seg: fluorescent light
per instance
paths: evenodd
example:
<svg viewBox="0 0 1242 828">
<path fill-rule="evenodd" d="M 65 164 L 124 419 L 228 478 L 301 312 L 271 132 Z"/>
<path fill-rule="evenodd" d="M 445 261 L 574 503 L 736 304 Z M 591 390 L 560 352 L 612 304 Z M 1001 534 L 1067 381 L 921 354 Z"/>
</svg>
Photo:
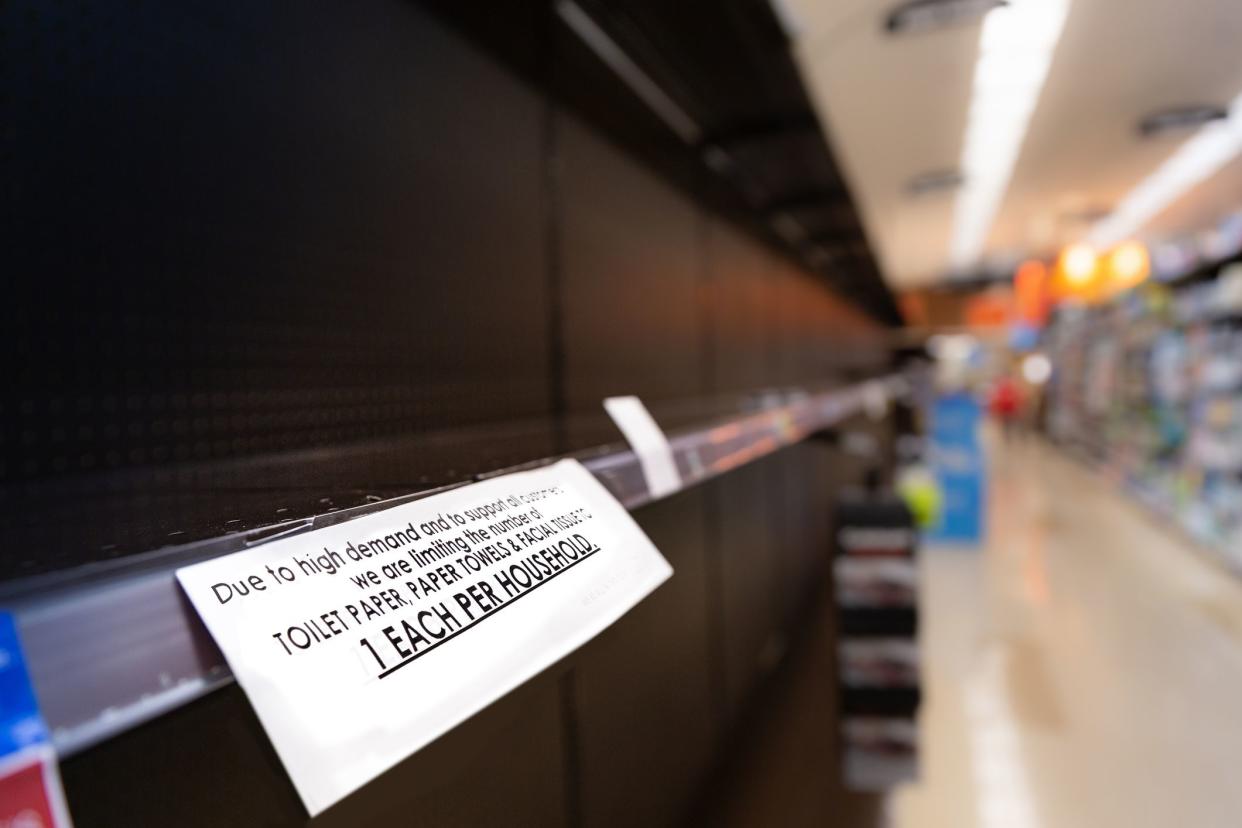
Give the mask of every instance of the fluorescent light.
<svg viewBox="0 0 1242 828">
<path fill-rule="evenodd" d="M 1043 86 L 1068 10 L 1068 0 L 1013 0 L 1008 5 L 989 11 L 982 25 L 961 161 L 964 184 L 956 200 L 954 228 L 950 251 L 950 267 L 959 271 L 971 268 L 977 263 L 1015 165 L 1033 111 Z"/>
<path fill-rule="evenodd" d="M 935 170 L 917 175 L 907 181 L 904 189 L 912 196 L 921 196 L 957 188 L 963 183 L 963 177 L 957 169 L 950 170 Z"/>
<path fill-rule="evenodd" d="M 1229 118 L 1206 124 L 1158 168 L 1122 199 L 1113 213 L 1093 226 L 1088 238 L 1098 246 L 1105 247 L 1132 236 L 1150 220 L 1196 185 L 1214 174 L 1242 151 L 1242 93 L 1229 105 Z"/>
<path fill-rule="evenodd" d="M 570 0 L 560 0 L 556 6 L 557 14 L 605 64 L 609 66 L 654 113 L 687 144 L 694 145 L 698 143 L 703 133 L 701 127 L 640 68 L 600 26 L 575 3 Z"/>
</svg>

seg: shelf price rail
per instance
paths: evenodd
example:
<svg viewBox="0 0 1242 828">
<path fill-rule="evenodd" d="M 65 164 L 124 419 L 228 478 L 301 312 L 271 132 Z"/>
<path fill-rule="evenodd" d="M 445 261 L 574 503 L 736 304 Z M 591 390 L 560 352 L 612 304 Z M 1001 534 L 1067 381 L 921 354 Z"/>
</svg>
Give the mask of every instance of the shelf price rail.
<svg viewBox="0 0 1242 828">
<path fill-rule="evenodd" d="M 233 681 L 229 667 L 176 582 L 175 571 L 183 566 L 370 514 L 471 483 L 467 481 L 334 512 L 157 550 L 90 567 L 0 584 L 0 604 L 16 614 L 29 667 L 58 753 L 67 757 L 181 706 Z M 759 409 L 668 434 L 683 490 L 774 452 L 871 408 L 882 408 L 910 392 L 910 382 L 899 374 L 825 392 L 777 391 L 759 398 Z M 638 458 L 628 447 L 614 444 L 573 454 L 629 510 L 652 501 Z M 476 477 L 482 479 L 548 464 L 559 458 L 549 458 Z"/>
</svg>

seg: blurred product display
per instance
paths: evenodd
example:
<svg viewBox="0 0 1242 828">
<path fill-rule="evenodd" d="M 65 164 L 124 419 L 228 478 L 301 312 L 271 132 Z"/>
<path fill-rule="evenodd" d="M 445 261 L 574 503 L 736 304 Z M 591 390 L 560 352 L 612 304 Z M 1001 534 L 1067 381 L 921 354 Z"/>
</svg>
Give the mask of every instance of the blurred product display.
<svg viewBox="0 0 1242 828">
<path fill-rule="evenodd" d="M 939 495 L 936 521 L 928 530 L 927 537 L 930 542 L 974 544 L 981 540 L 985 528 L 986 464 L 979 433 L 984 411 L 976 395 L 964 389 L 955 389 L 938 394 L 930 405 L 927 442 L 929 463 Z"/>
<path fill-rule="evenodd" d="M 919 594 L 917 553 L 918 533 L 913 516 L 900 497 L 874 490 L 848 493 L 837 503 L 833 576 L 839 619 L 837 667 L 842 696 L 840 731 L 842 740 L 842 771 L 845 784 L 856 790 L 886 790 L 918 777 L 918 745 L 915 721 L 921 695 L 920 653 L 917 641 Z"/>
<path fill-rule="evenodd" d="M 1202 265 L 1179 280 L 1147 284 L 1098 306 L 1062 306 L 1047 334 L 1050 354 L 1057 369 L 1052 385 L 1048 423 L 1051 436 L 1092 458 L 1149 506 L 1242 570 L 1242 265 L 1233 259 Z"/>
</svg>

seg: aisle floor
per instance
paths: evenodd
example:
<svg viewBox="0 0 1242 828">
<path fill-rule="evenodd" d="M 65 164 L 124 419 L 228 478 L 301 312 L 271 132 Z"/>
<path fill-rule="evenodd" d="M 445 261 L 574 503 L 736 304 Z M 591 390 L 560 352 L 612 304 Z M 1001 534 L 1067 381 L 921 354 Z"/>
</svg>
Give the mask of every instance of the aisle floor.
<svg viewBox="0 0 1242 828">
<path fill-rule="evenodd" d="M 1242 583 L 1124 496 L 1099 474 L 1034 440 L 992 448 L 987 542 L 982 549 L 930 549 L 924 554 L 923 581 L 926 698 L 921 718 L 924 757 L 921 780 L 893 794 L 888 809 L 893 828 L 1107 828 L 1228 827 L 1242 825 L 1242 637 Z"/>
</svg>

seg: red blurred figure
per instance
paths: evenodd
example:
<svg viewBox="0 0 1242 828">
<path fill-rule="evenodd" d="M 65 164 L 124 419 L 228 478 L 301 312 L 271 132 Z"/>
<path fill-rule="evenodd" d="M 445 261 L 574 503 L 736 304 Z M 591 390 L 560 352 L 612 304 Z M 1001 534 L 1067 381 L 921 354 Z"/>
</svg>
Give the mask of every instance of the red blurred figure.
<svg viewBox="0 0 1242 828">
<path fill-rule="evenodd" d="M 989 407 L 992 414 L 1001 424 L 1004 437 L 1008 440 L 1012 434 L 1017 422 L 1021 407 L 1021 392 L 1017 383 L 1012 377 L 1006 374 L 999 377 L 993 387 Z"/>
</svg>

